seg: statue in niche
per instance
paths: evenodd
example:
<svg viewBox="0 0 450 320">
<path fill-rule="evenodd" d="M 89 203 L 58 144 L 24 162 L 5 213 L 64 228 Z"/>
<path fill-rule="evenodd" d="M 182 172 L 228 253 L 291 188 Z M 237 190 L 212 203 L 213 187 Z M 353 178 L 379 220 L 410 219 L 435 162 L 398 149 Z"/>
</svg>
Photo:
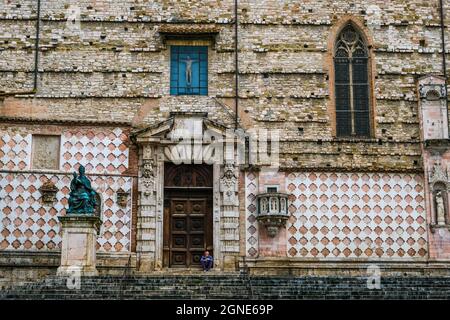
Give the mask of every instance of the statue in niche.
<svg viewBox="0 0 450 320">
<path fill-rule="evenodd" d="M 445 198 L 443 191 L 444 190 L 438 190 L 435 194 L 435 208 L 437 223 L 439 225 L 445 225 L 446 221 L 445 220 L 446 213 Z"/>
<path fill-rule="evenodd" d="M 75 171 L 73 174 L 73 178 L 70 185 L 70 191 L 68 203 L 69 203 L 69 207 L 67 211 L 68 214 L 94 214 L 97 206 L 97 192 L 92 188 L 90 180 L 86 177 L 85 172 L 85 167 L 81 165 L 80 166 L 78 171 L 78 175 Z"/>
</svg>

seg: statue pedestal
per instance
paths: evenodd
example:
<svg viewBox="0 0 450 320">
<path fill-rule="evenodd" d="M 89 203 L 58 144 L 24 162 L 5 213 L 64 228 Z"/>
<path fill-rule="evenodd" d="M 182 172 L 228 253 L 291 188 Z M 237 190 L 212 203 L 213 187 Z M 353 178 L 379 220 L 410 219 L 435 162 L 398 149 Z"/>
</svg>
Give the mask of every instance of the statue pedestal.
<svg viewBox="0 0 450 320">
<path fill-rule="evenodd" d="M 57 275 L 71 275 L 76 274 L 82 276 L 94 276 L 98 274 L 96 267 L 96 250 L 97 234 L 101 225 L 101 221 L 99 217 L 91 215 L 71 214 L 59 218 L 62 230 L 62 240 L 61 261 L 60 266 L 57 271 Z"/>
</svg>

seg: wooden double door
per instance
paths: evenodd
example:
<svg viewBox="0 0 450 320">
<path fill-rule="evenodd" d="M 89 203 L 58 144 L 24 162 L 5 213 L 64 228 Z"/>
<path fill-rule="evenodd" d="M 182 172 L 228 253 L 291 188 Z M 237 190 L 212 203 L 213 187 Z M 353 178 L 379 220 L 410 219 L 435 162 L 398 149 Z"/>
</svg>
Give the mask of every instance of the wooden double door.
<svg viewBox="0 0 450 320">
<path fill-rule="evenodd" d="M 196 267 L 201 268 L 200 259 L 205 250 L 208 250 L 212 256 L 213 245 L 212 200 L 212 180 L 211 187 L 204 183 L 208 178 L 212 178 L 212 168 L 205 171 L 205 168 L 198 165 L 192 165 L 188 166 L 184 165 L 176 166 L 167 164 L 166 168 L 164 211 L 164 265 L 170 267 Z M 174 170 L 177 172 L 175 186 L 172 179 Z M 199 175 L 199 170 L 207 176 L 202 175 L 201 179 L 196 179 Z M 197 185 L 197 181 L 202 181 L 201 185 Z M 190 176 L 185 178 L 186 174 Z"/>
</svg>

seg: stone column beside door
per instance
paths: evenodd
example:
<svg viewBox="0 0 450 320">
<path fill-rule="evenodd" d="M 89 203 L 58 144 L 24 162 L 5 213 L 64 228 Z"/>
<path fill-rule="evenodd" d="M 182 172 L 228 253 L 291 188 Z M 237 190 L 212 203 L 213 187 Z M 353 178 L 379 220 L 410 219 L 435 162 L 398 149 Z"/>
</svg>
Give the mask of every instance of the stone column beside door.
<svg viewBox="0 0 450 320">
<path fill-rule="evenodd" d="M 221 253 L 223 257 L 223 270 L 235 270 L 240 248 L 239 243 L 240 236 L 239 233 L 239 200 L 237 192 L 238 192 L 238 171 L 233 162 L 226 162 L 223 167 L 223 173 L 220 182 L 220 186 L 221 202 L 220 211 L 222 215 L 221 220 L 221 228 L 220 241 Z"/>
<path fill-rule="evenodd" d="M 137 244 L 138 270 L 142 272 L 149 272 L 162 266 L 155 266 L 156 234 L 156 217 L 157 195 L 156 189 L 157 183 L 157 163 L 155 159 L 155 147 L 151 144 L 144 144 L 141 148 L 141 153 L 139 169 L 138 200 Z"/>
</svg>

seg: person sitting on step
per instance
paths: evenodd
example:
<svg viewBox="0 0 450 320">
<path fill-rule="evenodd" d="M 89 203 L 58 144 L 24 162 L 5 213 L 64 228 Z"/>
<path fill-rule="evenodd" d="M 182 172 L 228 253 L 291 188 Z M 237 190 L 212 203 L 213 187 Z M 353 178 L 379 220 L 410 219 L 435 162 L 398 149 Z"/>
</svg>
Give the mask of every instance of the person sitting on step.
<svg viewBox="0 0 450 320">
<path fill-rule="evenodd" d="M 212 268 L 213 264 L 213 258 L 214 257 L 210 256 L 209 251 L 206 250 L 200 260 L 202 267 L 204 271 L 205 272 L 209 271 Z"/>
</svg>

